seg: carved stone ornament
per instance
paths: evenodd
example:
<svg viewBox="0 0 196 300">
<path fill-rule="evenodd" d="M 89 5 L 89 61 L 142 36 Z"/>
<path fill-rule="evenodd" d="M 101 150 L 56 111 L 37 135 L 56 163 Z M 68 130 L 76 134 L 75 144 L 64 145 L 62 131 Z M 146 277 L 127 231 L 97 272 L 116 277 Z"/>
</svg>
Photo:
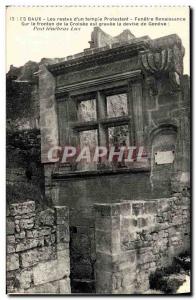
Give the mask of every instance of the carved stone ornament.
<svg viewBox="0 0 196 300">
<path fill-rule="evenodd" d="M 167 74 L 169 75 L 169 79 L 173 87 L 173 88 L 178 89 L 180 86 L 180 75 L 183 74 L 183 61 L 184 51 L 181 49 L 176 45 L 175 45 L 171 48 L 160 49 L 151 50 L 147 50 L 140 52 L 140 56 L 142 68 L 147 79 L 150 75 L 151 81 L 150 88 L 153 88 L 153 94 L 156 94 L 156 90 L 157 90 L 155 87 L 156 83 L 154 81 L 152 86 L 152 76 L 156 78 L 160 76 L 162 76 L 162 74 Z M 148 82 L 150 80 L 147 80 L 147 84 Z"/>
</svg>

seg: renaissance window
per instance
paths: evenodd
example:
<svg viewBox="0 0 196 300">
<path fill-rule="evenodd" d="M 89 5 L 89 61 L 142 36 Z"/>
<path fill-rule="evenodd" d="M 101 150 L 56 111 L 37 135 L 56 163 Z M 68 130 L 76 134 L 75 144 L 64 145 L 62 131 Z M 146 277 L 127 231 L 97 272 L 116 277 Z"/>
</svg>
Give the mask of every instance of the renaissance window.
<svg viewBox="0 0 196 300">
<path fill-rule="evenodd" d="M 77 96 L 72 99 L 76 103 L 77 115 L 77 121 L 74 123 L 73 128 L 78 134 L 78 141 L 80 149 L 85 147 L 89 147 L 90 151 L 94 149 L 98 146 L 106 147 L 109 152 L 111 146 L 119 147 L 123 146 L 128 147 L 130 144 L 130 138 L 131 118 L 128 113 L 128 103 L 126 87 L 115 90 L 105 90 L 90 94 Z M 79 170 L 96 170 L 98 166 L 103 165 L 102 157 L 98 163 L 92 162 L 91 163 L 83 161 L 77 168 Z M 106 167 L 110 167 L 110 163 L 108 163 Z"/>
</svg>

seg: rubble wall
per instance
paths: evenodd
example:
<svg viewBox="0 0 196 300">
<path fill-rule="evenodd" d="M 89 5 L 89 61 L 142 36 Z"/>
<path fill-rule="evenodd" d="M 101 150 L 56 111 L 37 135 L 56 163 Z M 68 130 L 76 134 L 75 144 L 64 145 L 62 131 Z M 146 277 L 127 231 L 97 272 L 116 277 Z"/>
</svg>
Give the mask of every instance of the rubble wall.
<svg viewBox="0 0 196 300">
<path fill-rule="evenodd" d="M 151 200 L 131 201 L 113 204 L 99 204 L 95 205 L 96 214 L 95 227 L 96 261 L 95 269 L 96 289 L 96 293 L 107 294 L 124 294 L 143 293 L 149 289 L 149 274 L 160 267 L 169 265 L 174 257 L 180 253 L 190 248 L 190 200 L 188 191 L 184 190 L 183 193 L 176 193 L 174 197 Z"/>
<path fill-rule="evenodd" d="M 19 294 L 23 293 L 28 294 L 70 294 L 70 281 L 69 277 L 70 273 L 69 242 L 69 212 L 67 207 L 54 207 L 54 209 L 49 208 L 38 212 L 35 207 L 35 201 L 28 201 L 23 203 L 11 204 L 7 207 L 7 222 L 6 226 L 7 230 L 7 259 L 7 293 L 12 294 Z"/>
</svg>

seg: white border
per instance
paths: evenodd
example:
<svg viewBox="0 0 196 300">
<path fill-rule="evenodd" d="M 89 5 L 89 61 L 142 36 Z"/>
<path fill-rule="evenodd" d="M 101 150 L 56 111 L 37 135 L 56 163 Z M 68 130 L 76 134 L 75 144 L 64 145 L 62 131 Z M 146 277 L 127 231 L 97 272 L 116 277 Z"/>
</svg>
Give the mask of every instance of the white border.
<svg viewBox="0 0 196 300">
<path fill-rule="evenodd" d="M 115 0 L 99 1 L 99 4 L 97 1 L 83 0 L 69 0 L 65 1 L 61 0 L 27 0 L 29 1 L 21 0 L 0 0 L 0 39 L 1 43 L 0 52 L 1 61 L 0 68 L 0 89 L 1 93 L 0 102 L 0 164 L 1 168 L 0 191 L 1 198 L 0 217 L 0 255 L 1 261 L 0 270 L 0 299 L 6 299 L 5 288 L 5 264 L 6 260 L 5 253 L 5 182 L 5 69 L 5 65 L 6 60 L 5 53 L 6 52 L 5 45 L 5 6 L 11 5 L 14 6 L 34 6 L 38 5 L 57 6 L 61 5 L 64 6 L 68 5 L 87 6 L 101 5 L 124 6 L 139 6 L 143 5 L 154 6 L 191 6 L 193 10 L 196 10 L 196 0 L 190 0 L 188 1 L 184 0 L 180 0 L 173 2 L 170 0 L 159 1 L 155 0 L 148 1 L 134 0 L 130 2 L 129 0 Z M 192 133 L 194 141 L 193 146 L 193 153 L 195 148 L 195 126 L 194 117 L 192 117 L 193 123 L 193 133 Z M 193 294 L 195 290 L 196 276 L 194 272 L 193 276 Z M 194 99 L 192 99 L 192 107 L 193 111 L 192 113 L 195 117 L 195 110 Z M 195 42 L 193 39 L 192 44 L 192 57 L 194 54 Z M 196 216 L 194 201 L 194 196 L 192 202 L 194 210 L 192 215 Z M 195 70 L 195 61 L 193 56 L 192 61 L 194 64 L 192 67 L 192 72 Z M 192 23 L 193 33 L 195 32 L 195 24 L 194 19 Z M 193 243 L 195 240 L 195 231 L 193 225 Z M 17 298 L 27 299 L 30 297 L 24 296 L 18 296 Z M 194 77 L 193 88 L 196 86 L 196 81 Z M 195 163 L 193 160 L 193 170 L 195 170 Z M 49 297 L 45 296 L 45 298 L 55 298 L 58 296 Z M 195 247 L 194 242 L 193 244 L 193 256 Z M 193 179 L 193 188 L 196 183 Z M 36 298 L 41 299 L 41 296 L 37 296 Z M 115 299 L 124 297 L 117 296 Z M 155 298 L 161 298 L 159 295 Z M 167 299 L 172 298 L 174 297 L 167 297 Z M 194 94 L 193 92 L 192 98 L 194 98 Z M 194 264 L 194 270 L 195 272 L 195 263 Z M 142 296 L 136 298 L 143 298 Z M 184 298 L 190 298 L 182 296 Z M 73 297 L 76 298 L 81 298 L 79 297 Z M 195 11 L 193 13 L 194 16 Z M 193 261 L 195 261 L 195 257 Z"/>
</svg>

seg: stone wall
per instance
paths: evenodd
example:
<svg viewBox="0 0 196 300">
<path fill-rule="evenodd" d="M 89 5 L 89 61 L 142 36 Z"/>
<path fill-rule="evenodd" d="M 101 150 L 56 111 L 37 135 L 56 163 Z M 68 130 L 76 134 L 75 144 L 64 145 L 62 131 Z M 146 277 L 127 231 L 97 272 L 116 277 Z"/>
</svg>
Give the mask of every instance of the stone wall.
<svg viewBox="0 0 196 300">
<path fill-rule="evenodd" d="M 33 200 L 43 206 L 44 204 L 43 200 L 44 196 L 44 171 L 43 166 L 41 163 L 41 148 L 40 133 L 39 129 L 32 129 L 20 130 L 14 131 L 7 129 L 6 154 L 7 152 L 6 163 L 6 173 L 7 195 L 7 203 L 25 202 L 27 193 L 28 195 L 28 199 Z"/>
<path fill-rule="evenodd" d="M 69 249 L 69 212 L 67 207 L 54 207 L 54 209 L 49 208 L 40 212 L 36 210 L 34 201 L 28 201 L 23 203 L 11 204 L 7 207 L 7 267 L 7 293 L 12 294 L 17 294 L 21 293 L 30 294 L 44 293 L 55 294 L 70 294 L 70 282 L 69 278 L 70 272 Z"/>
<path fill-rule="evenodd" d="M 180 193 L 175 193 L 174 197 L 143 201 L 126 201 L 121 203 L 109 204 L 95 204 L 96 215 L 95 224 L 96 262 L 95 274 L 96 278 L 96 293 L 109 294 L 125 294 L 142 293 L 148 290 L 149 286 L 149 275 L 159 267 L 169 265 L 173 257 L 190 248 L 190 201 L 188 189 Z"/>
</svg>

